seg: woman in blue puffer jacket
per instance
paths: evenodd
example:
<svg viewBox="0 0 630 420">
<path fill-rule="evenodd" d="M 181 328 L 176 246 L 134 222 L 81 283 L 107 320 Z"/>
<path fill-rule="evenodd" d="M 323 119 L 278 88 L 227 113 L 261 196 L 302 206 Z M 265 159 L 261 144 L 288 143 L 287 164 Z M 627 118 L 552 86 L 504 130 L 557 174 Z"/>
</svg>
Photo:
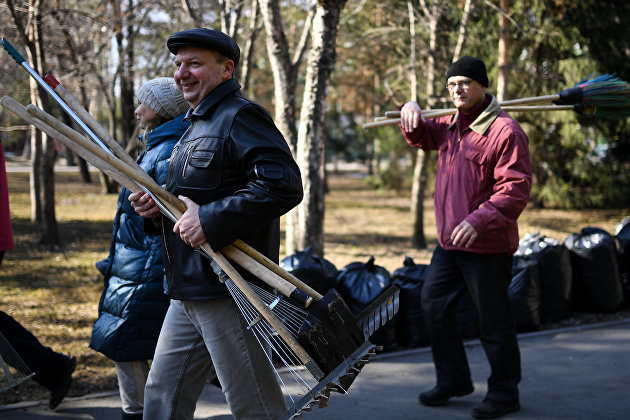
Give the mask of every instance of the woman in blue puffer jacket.
<svg viewBox="0 0 630 420">
<path fill-rule="evenodd" d="M 104 288 L 99 304 L 99 314 L 93 328 L 90 347 L 102 353 L 115 362 L 122 404 L 122 419 L 142 419 L 144 388 L 149 368 L 148 360 L 152 359 L 163 319 L 169 304 L 164 288 L 164 270 L 160 236 L 145 235 L 143 218 L 134 211 L 128 199 L 130 191 L 123 187 L 119 195 L 116 214 L 113 224 L 112 239 L 108 258 L 95 264 L 104 277 Z M 140 166 L 160 185 L 164 186 L 166 182 L 169 157 L 174 146 L 186 130 L 189 124 L 184 118 L 189 106 L 171 77 L 161 77 L 149 81 L 142 85 L 137 94 L 140 104 L 135 111 L 139 127 L 145 131 L 140 137 L 147 147 L 138 159 Z"/>
</svg>

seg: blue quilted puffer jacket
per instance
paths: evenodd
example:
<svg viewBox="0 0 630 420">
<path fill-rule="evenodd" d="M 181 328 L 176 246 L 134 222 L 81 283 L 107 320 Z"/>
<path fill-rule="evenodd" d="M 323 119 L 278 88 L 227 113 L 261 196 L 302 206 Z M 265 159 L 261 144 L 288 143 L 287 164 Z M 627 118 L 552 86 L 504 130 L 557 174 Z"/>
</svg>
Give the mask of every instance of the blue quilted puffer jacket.
<svg viewBox="0 0 630 420">
<path fill-rule="evenodd" d="M 117 362 L 152 359 L 159 333 L 169 302 L 164 289 L 164 271 L 160 236 L 145 235 L 143 218 L 138 215 L 131 206 L 128 197 L 131 192 L 124 187 L 119 195 L 116 215 L 113 223 L 111 247 L 108 258 L 95 264 L 104 277 L 104 288 L 99 304 L 99 315 L 93 327 L 90 347 Z M 172 149 L 189 125 L 182 115 L 157 127 L 146 135 L 146 150 L 138 159 L 140 166 L 160 185 L 164 186 L 166 182 L 169 159 Z"/>
</svg>

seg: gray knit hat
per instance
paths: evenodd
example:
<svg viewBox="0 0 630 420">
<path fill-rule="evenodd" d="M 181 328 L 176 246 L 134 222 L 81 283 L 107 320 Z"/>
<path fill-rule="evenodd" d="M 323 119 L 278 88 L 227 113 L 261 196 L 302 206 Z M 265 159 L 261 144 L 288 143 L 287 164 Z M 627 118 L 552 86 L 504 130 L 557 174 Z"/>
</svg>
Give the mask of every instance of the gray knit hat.
<svg viewBox="0 0 630 420">
<path fill-rule="evenodd" d="M 137 96 L 140 102 L 154 111 L 161 116 L 170 120 L 186 112 L 190 107 L 177 87 L 173 77 L 158 77 L 143 84 L 137 92 Z"/>
</svg>

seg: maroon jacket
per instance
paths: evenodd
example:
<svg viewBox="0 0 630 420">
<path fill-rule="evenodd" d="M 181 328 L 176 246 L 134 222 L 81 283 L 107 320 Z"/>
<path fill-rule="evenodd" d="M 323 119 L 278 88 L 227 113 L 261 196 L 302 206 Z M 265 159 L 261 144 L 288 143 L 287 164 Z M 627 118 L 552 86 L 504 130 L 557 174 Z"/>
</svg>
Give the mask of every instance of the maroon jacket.
<svg viewBox="0 0 630 420">
<path fill-rule="evenodd" d="M 531 188 L 531 168 L 527 137 L 517 122 L 502 110 L 493 96 L 490 104 L 464 132 L 460 133 L 456 123 L 457 115 L 428 119 L 411 133 L 402 132 L 409 145 L 427 150 L 439 150 L 434 203 L 439 244 L 446 250 L 463 250 L 468 252 L 494 254 L 505 253 L 511 254 L 517 249 L 519 239 L 517 219 L 528 202 Z M 470 248 L 455 247 L 450 238 L 453 229 L 464 219 L 476 229 L 478 236 Z"/>
<path fill-rule="evenodd" d="M 2 143 L 0 141 L 0 251 L 12 249 L 14 246 L 9 209 L 9 199 L 4 154 Z"/>
</svg>

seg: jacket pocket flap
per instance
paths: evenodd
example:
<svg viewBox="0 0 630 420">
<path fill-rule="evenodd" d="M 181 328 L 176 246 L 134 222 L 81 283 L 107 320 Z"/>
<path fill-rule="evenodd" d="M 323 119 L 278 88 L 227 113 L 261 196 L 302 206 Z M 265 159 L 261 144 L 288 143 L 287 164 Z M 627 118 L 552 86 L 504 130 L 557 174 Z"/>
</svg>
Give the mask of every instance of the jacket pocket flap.
<svg viewBox="0 0 630 420">
<path fill-rule="evenodd" d="M 472 161 L 477 163 L 477 164 L 481 165 L 486 161 L 486 157 L 484 153 L 480 151 L 473 149 L 469 149 L 465 151 L 465 158 Z"/>
<path fill-rule="evenodd" d="M 193 150 L 190 157 L 188 164 L 193 167 L 200 168 L 205 168 L 209 166 L 215 154 L 215 152 L 211 150 Z"/>
</svg>

